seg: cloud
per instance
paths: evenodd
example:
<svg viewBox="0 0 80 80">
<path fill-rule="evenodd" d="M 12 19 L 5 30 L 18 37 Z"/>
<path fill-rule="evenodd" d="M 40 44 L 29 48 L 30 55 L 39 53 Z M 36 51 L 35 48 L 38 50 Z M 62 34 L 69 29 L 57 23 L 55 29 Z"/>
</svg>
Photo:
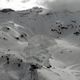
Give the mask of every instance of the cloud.
<svg viewBox="0 0 80 80">
<path fill-rule="evenodd" d="M 23 10 L 31 8 L 35 6 L 36 6 L 36 2 L 35 1 L 37 0 L 0 0 L 0 9 L 9 8 L 16 10 Z"/>
<path fill-rule="evenodd" d="M 37 0 L 36 3 L 49 9 L 57 10 L 66 9 L 73 11 L 75 11 L 80 10 L 80 0 Z"/>
<path fill-rule="evenodd" d="M 69 10 L 74 11 L 80 10 L 80 0 L 0 0 L 0 8 L 11 8 L 15 10 L 22 10 L 31 8 L 37 6 L 45 8 L 48 8 L 49 10 L 53 10 L 51 9 L 56 10 L 69 9 Z"/>
</svg>

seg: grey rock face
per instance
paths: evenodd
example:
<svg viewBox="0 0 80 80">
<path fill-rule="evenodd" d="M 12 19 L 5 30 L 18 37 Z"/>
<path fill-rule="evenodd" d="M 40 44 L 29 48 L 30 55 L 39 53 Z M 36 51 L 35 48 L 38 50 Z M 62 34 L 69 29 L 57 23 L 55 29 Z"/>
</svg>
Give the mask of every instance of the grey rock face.
<svg viewBox="0 0 80 80">
<path fill-rule="evenodd" d="M 2 69 L 6 72 L 4 73 L 9 75 L 7 76 L 9 76 L 15 79 L 17 75 L 18 80 L 38 80 L 38 76 L 36 68 L 37 70 L 38 68 L 38 66 L 37 65 L 33 65 L 29 63 L 24 63 L 22 60 L 22 59 L 17 58 L 15 55 L 8 54 L 2 55 L 0 58 L 0 67 L 1 65 L 0 70 Z M 13 71 L 12 72 L 12 73 L 9 72 Z M 6 78 L 5 75 L 4 77 Z M 2 74 L 2 73 L 1 72 L 1 74 Z M 9 73 L 10 73 L 11 74 L 9 74 Z M 15 75 L 15 73 L 16 73 L 16 74 Z"/>
<path fill-rule="evenodd" d="M 4 9 L 0 10 L 0 12 L 6 13 L 10 12 L 14 12 L 14 10 L 10 9 Z"/>
</svg>

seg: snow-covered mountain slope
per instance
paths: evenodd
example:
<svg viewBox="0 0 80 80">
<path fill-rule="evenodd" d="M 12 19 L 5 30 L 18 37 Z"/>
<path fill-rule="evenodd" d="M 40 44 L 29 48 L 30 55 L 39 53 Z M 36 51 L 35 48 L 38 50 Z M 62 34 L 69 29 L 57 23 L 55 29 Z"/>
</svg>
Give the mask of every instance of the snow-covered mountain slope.
<svg viewBox="0 0 80 80">
<path fill-rule="evenodd" d="M 66 36 L 65 35 L 66 38 L 69 33 L 70 36 L 79 35 L 79 31 L 78 30 L 80 25 L 79 24 L 79 17 L 78 17 L 80 14 L 79 12 L 72 12 L 65 10 L 66 11 L 57 12 L 53 12 L 53 11 L 45 13 L 46 14 L 41 14 L 43 10 L 41 9 L 43 8 L 39 8 L 35 7 L 35 8 L 28 10 L 21 11 L 15 12 L 6 13 L 0 14 L 2 18 L 1 21 L 1 22 L 4 21 L 9 20 L 7 19 L 8 16 L 9 19 L 10 20 L 11 20 L 25 27 L 26 27 L 27 24 L 27 27 L 31 29 L 32 32 L 36 34 L 37 33 L 41 33 L 48 34 L 54 37 L 62 37 L 60 38 L 64 37 L 65 34 Z M 8 15 L 10 16 L 9 18 Z M 6 19 L 4 20 L 5 17 Z"/>
<path fill-rule="evenodd" d="M 5 44 L 6 44 L 11 41 L 12 41 L 11 44 L 12 42 L 15 46 L 15 42 L 16 43 L 20 44 L 18 43 L 22 41 L 23 43 L 26 42 L 27 44 L 27 38 L 29 37 L 28 32 L 27 34 L 24 30 L 24 32 L 19 29 L 25 30 L 23 29 L 25 28 L 13 22 L 9 21 L 6 23 L 2 23 L 0 26 L 0 37 L 3 42 L 4 39 Z M 3 43 L 2 44 L 3 46 Z M 5 45 L 4 44 L 4 46 L 5 46 Z M 1 45 L 1 47 L 2 47 L 2 46 Z M 8 46 L 7 47 L 8 49 Z"/>
<path fill-rule="evenodd" d="M 19 11 L 4 12 L 0 11 L 0 50 L 1 56 L 3 53 L 14 54 L 22 59 L 27 63 L 39 64 L 38 65 L 38 66 L 42 66 L 45 69 L 39 69 L 41 70 L 39 73 L 43 74 L 41 75 L 45 74 L 46 70 L 48 72 L 47 69 L 50 68 L 49 70 L 52 71 L 50 70 L 54 71 L 49 73 L 52 74 L 54 72 L 55 75 L 55 72 L 60 74 L 61 76 L 65 76 L 62 80 L 67 79 L 68 75 L 73 77 L 68 77 L 72 80 L 72 79 L 77 80 L 74 76 L 77 75 L 79 76 L 80 73 L 78 71 L 80 68 L 80 31 L 80 20 L 79 15 L 80 17 L 80 13 L 79 11 L 75 12 L 71 12 L 67 10 L 54 12 L 54 11 L 47 12 L 46 13 L 44 9 L 35 7 L 35 8 L 29 10 Z M 58 80 L 59 78 L 60 77 L 56 78 L 55 76 L 55 80 Z M 56 69 L 54 69 L 50 66 L 56 67 Z M 54 80 L 51 78 L 47 80 Z M 48 75 L 50 74 L 48 73 L 44 76 Z M 48 60 L 51 59 L 50 61 Z M 3 58 L 2 60 L 4 60 Z M 74 66 L 71 66 L 72 65 Z M 42 72 L 43 71 L 45 72 Z"/>
<path fill-rule="evenodd" d="M 9 22 L 4 22 L 0 24 L 0 49 L 1 53 L 0 54 L 5 53 L 5 54 L 8 53 L 12 54 L 16 54 L 16 55 L 21 57 L 20 54 L 22 54 L 25 46 L 26 48 L 28 45 L 28 39 L 30 36 L 26 31 L 25 33 L 24 27 L 21 26 L 11 21 L 7 21 Z"/>
<path fill-rule="evenodd" d="M 35 7 L 35 8 L 29 10 L 14 12 L 13 12 L 8 15 L 15 15 L 12 18 L 12 19 L 14 22 L 19 24 L 20 25 L 24 26 L 27 31 L 26 27 L 27 28 L 30 29 L 31 34 L 32 32 L 32 36 L 33 36 L 37 34 L 45 35 L 55 38 L 57 43 L 59 44 L 57 45 L 61 45 L 63 46 L 62 48 L 62 50 L 64 49 L 64 52 L 62 53 L 67 53 L 65 52 L 69 53 L 67 52 L 72 53 L 78 53 L 79 55 L 79 51 L 76 49 L 79 48 L 79 41 L 80 41 L 79 37 L 80 39 L 79 33 L 80 23 L 79 25 L 80 21 L 79 17 L 80 13 L 79 11 L 75 12 L 71 12 L 67 10 L 57 12 L 59 11 L 56 12 L 52 11 L 51 11 L 44 14 L 41 13 L 45 10 L 44 9 Z M 65 50 L 68 48 L 70 50 Z M 59 50 L 57 47 L 56 50 Z M 63 48 L 63 47 L 67 47 L 65 48 Z M 70 51 L 71 51 L 73 52 L 69 52 Z"/>
</svg>

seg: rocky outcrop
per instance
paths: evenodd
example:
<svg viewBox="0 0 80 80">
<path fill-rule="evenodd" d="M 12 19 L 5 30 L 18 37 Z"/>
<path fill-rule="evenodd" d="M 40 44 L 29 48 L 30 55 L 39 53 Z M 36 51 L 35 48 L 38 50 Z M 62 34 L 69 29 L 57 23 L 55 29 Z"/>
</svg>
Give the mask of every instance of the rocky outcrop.
<svg viewBox="0 0 80 80">
<path fill-rule="evenodd" d="M 14 12 L 14 10 L 10 9 L 3 9 L 1 10 L 0 11 L 0 12 L 5 13 Z"/>
</svg>

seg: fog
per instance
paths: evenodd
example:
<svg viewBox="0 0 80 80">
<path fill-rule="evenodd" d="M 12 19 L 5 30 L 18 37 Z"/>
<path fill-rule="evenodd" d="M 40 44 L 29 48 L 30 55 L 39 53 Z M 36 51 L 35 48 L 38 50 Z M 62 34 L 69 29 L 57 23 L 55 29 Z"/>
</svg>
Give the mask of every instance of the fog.
<svg viewBox="0 0 80 80">
<path fill-rule="evenodd" d="M 7 8 L 11 8 L 15 10 L 23 10 L 31 8 L 37 6 L 37 7 L 41 7 L 48 8 L 50 10 L 60 10 L 67 9 L 72 11 L 76 11 L 80 10 L 80 0 L 0 0 L 0 9 Z M 14 5 L 15 5 L 15 6 L 14 7 Z"/>
<path fill-rule="evenodd" d="M 47 0 L 41 1 L 43 0 L 38 0 L 36 3 L 47 8 L 51 10 L 53 9 L 54 10 L 60 10 L 67 9 L 72 11 L 76 11 L 80 10 L 80 0 Z"/>
</svg>

